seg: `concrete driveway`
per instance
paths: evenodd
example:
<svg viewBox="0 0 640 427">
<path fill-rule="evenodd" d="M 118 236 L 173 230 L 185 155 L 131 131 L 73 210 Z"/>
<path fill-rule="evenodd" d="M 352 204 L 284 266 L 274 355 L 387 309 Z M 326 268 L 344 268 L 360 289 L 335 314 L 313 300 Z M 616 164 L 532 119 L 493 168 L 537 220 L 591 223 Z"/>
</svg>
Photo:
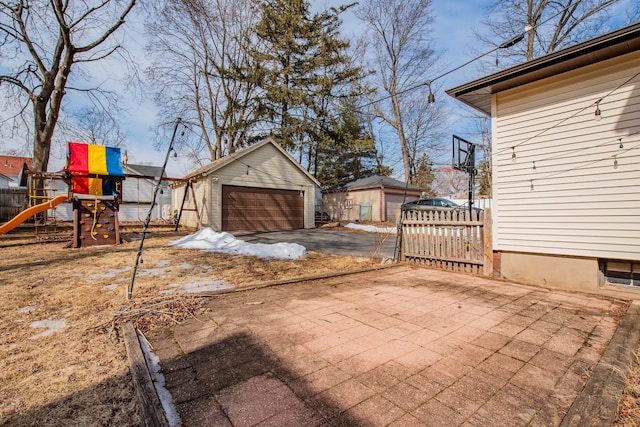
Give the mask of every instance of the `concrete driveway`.
<svg viewBox="0 0 640 427">
<path fill-rule="evenodd" d="M 384 258 L 393 258 L 396 240 L 396 235 L 317 228 L 316 229 L 257 232 L 253 231 L 232 233 L 238 238 L 249 243 L 275 243 L 282 242 L 297 243 L 304 246 L 307 250 L 339 255 Z"/>
<path fill-rule="evenodd" d="M 628 323 L 628 303 L 590 295 L 557 291 L 432 270 L 398 266 L 382 270 L 221 295 L 208 300 L 206 315 L 148 336 L 165 374 L 166 384 L 185 426 L 547 426 L 566 425 L 611 425 L 607 420 L 615 410 L 619 393 L 605 389 L 612 384 L 623 385 L 626 371 L 614 366 L 617 355 L 611 356 L 611 349 L 635 349 L 638 342 L 619 342 L 620 330 L 636 331 L 639 323 Z M 608 373 L 597 392 L 589 385 L 602 366 Z M 588 411 L 574 404 L 585 400 L 603 406 Z"/>
</svg>

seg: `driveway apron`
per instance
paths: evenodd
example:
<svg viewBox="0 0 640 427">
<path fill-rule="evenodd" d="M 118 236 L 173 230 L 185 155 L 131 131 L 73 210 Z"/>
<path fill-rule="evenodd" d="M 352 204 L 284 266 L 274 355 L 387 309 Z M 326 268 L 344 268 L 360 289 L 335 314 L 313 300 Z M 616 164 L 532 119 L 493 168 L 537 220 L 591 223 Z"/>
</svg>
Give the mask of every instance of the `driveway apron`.
<svg viewBox="0 0 640 427">
<path fill-rule="evenodd" d="M 576 293 L 563 292 L 426 269 L 399 266 L 383 270 L 227 294 L 208 299 L 204 315 L 148 337 L 159 359 L 167 386 L 185 426 L 508 426 L 558 426 L 600 359 L 628 306 L 626 302 Z"/>
<path fill-rule="evenodd" d="M 240 239 L 250 243 L 272 243 L 285 242 L 302 244 L 307 250 L 345 256 L 355 256 L 385 258 L 393 258 L 396 241 L 396 234 L 375 233 L 326 229 L 310 229 L 306 230 L 269 231 L 261 232 L 234 232 L 234 235 Z"/>
</svg>

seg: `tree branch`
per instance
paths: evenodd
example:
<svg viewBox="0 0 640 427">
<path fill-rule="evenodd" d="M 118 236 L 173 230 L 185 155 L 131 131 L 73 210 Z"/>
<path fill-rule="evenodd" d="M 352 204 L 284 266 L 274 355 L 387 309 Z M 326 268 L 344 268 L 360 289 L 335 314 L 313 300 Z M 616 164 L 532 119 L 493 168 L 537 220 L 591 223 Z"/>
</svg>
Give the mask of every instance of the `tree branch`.
<svg viewBox="0 0 640 427">
<path fill-rule="evenodd" d="M 98 39 L 91 43 L 82 47 L 78 47 L 76 50 L 79 52 L 86 52 L 91 50 L 98 46 L 108 39 L 117 29 L 125 23 L 125 19 L 126 17 L 132 9 L 136 2 L 136 0 L 131 0 L 124 10 L 121 14 L 118 21 L 106 31 Z"/>
</svg>

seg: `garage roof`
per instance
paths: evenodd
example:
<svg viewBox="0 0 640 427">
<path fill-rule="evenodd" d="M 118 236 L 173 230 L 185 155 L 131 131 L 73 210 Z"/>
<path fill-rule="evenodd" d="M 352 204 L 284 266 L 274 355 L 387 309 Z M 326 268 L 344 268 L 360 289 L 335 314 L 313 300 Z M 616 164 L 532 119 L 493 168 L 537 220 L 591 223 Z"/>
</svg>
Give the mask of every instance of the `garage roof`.
<svg viewBox="0 0 640 427">
<path fill-rule="evenodd" d="M 368 176 L 351 179 L 330 187 L 323 191 L 328 192 L 350 190 L 360 190 L 365 189 L 387 187 L 416 190 L 422 190 L 421 188 L 387 176 L 377 175 L 373 174 Z"/>
<path fill-rule="evenodd" d="M 447 90 L 447 94 L 488 115 L 491 115 L 491 95 L 496 93 L 602 61 L 626 54 L 640 49 L 640 23 L 637 23 L 535 59 L 451 89 Z"/>
<path fill-rule="evenodd" d="M 310 180 L 316 185 L 320 187 L 320 183 L 308 172 L 288 153 L 275 141 L 271 138 L 267 138 L 267 139 L 221 158 L 192 172 L 184 177 L 184 179 L 194 178 L 200 176 L 206 176 L 212 174 L 226 165 L 238 160 L 252 152 L 267 144 L 271 144 L 286 157 Z"/>
</svg>

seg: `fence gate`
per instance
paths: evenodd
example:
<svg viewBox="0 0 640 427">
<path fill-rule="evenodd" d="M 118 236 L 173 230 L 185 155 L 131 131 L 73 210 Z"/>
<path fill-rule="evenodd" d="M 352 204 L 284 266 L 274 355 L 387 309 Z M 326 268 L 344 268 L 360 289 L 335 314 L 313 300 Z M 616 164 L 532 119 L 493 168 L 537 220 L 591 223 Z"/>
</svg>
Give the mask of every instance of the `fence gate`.
<svg viewBox="0 0 640 427">
<path fill-rule="evenodd" d="M 412 211 L 402 212 L 401 241 L 401 260 L 423 265 L 444 269 L 448 271 L 469 273 L 490 276 L 493 270 L 490 225 L 490 211 L 469 212 L 468 210 L 454 210 L 452 211 Z"/>
</svg>

